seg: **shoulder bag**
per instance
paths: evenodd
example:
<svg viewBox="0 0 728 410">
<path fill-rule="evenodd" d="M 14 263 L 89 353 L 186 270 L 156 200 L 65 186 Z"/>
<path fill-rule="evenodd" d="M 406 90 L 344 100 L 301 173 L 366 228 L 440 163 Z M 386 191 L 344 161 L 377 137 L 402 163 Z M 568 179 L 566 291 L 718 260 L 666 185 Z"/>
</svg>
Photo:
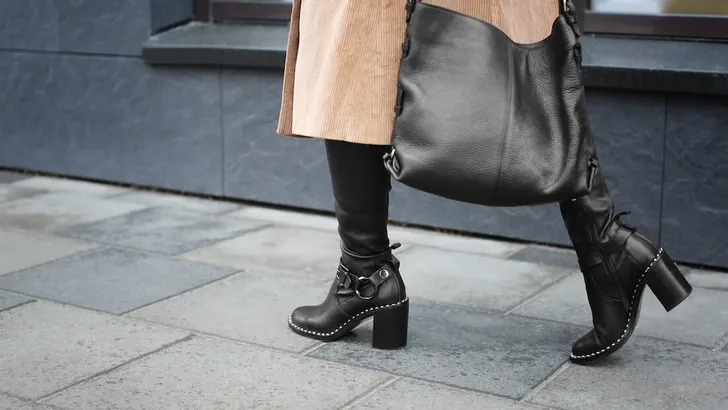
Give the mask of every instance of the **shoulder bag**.
<svg viewBox="0 0 728 410">
<path fill-rule="evenodd" d="M 407 25 L 398 75 L 397 112 L 392 135 L 392 150 L 384 156 L 385 166 L 396 180 L 415 189 L 459 201 L 491 206 L 517 206 L 550 203 L 578 198 L 589 193 L 598 164 L 587 112 L 581 74 L 581 50 L 573 0 L 564 0 L 549 37 L 535 44 L 518 44 L 492 24 L 448 9 L 417 0 L 407 0 Z"/>
</svg>

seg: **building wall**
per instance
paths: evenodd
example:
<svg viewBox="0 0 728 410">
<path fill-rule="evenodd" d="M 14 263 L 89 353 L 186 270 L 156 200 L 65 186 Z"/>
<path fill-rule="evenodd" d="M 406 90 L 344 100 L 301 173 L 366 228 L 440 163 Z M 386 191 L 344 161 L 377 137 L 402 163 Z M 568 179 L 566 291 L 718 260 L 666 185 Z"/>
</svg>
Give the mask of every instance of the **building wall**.
<svg viewBox="0 0 728 410">
<path fill-rule="evenodd" d="M 149 67 L 139 57 L 141 45 L 151 32 L 191 17 L 192 0 L 130 0 L 122 2 L 87 0 L 27 0 L 0 4 L 0 166 L 22 168 L 111 181 L 116 181 L 328 211 L 334 209 L 322 141 L 289 139 L 275 135 L 282 74 L 281 70 Z M 728 236 L 722 234 L 728 222 L 728 98 L 601 89 L 587 89 L 590 115 L 606 177 L 619 210 L 633 211 L 629 219 L 640 231 L 666 246 L 676 260 L 728 267 Z M 403 222 L 564 245 L 569 243 L 556 205 L 515 208 L 487 208 L 445 200 L 394 184 L 391 218 Z"/>
</svg>

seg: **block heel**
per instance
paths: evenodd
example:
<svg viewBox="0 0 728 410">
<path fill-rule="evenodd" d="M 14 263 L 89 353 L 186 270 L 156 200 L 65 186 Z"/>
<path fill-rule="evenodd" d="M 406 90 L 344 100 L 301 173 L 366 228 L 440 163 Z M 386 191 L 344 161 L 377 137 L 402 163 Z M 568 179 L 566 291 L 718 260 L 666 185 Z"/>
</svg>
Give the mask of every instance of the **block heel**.
<svg viewBox="0 0 728 410">
<path fill-rule="evenodd" d="M 396 306 L 379 312 L 374 315 L 374 323 L 373 330 L 372 347 L 378 349 L 395 349 L 404 347 L 407 343 L 409 304 L 409 300 L 407 300 Z"/>
<path fill-rule="evenodd" d="M 665 310 L 669 312 L 687 298 L 692 293 L 692 287 L 667 253 L 663 250 L 656 258 L 654 264 L 648 273 L 646 279 L 646 284 L 654 294 L 663 306 Z"/>
</svg>

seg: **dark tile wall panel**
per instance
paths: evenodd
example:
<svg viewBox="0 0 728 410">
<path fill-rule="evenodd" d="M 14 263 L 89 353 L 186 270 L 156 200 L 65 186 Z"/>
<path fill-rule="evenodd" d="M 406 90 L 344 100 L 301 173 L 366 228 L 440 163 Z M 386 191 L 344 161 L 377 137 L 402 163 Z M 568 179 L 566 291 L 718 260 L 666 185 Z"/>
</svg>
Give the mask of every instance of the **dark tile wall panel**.
<svg viewBox="0 0 728 410">
<path fill-rule="evenodd" d="M 150 0 L 101 1 L 97 0 L 56 0 L 58 5 L 60 32 L 60 51 L 117 55 L 140 55 L 142 43 L 150 36 Z"/>
<path fill-rule="evenodd" d="M 397 221 L 484 234 L 564 244 L 568 243 L 568 238 L 556 205 L 548 205 L 527 207 L 491 208 L 457 202 L 420 192 L 397 183 L 393 188 L 391 218 Z"/>
<path fill-rule="evenodd" d="M 11 52 L 0 52 L 0 94 L 3 102 L 0 106 L 0 165 L 24 167 L 31 167 L 31 158 L 42 150 L 43 145 L 52 144 L 54 139 L 58 138 L 56 134 L 62 122 L 58 114 L 58 107 L 61 101 L 61 87 L 58 78 L 58 57 L 50 54 Z"/>
<path fill-rule="evenodd" d="M 58 51 L 59 41 L 58 11 L 56 0 L 2 0 L 0 4 L 0 48 L 4 49 Z"/>
<path fill-rule="evenodd" d="M 184 21 L 191 20 L 194 16 L 194 0 L 150 0 L 151 20 L 151 31 L 156 32 L 159 30 Z"/>
<path fill-rule="evenodd" d="M 658 242 L 660 233 L 660 226 L 665 134 L 665 95 L 627 91 L 590 89 L 586 92 L 592 129 L 596 142 L 602 170 L 615 203 L 616 212 L 628 211 L 632 214 L 622 219 L 637 227 L 639 232 Z"/>
<path fill-rule="evenodd" d="M 663 225 L 663 244 L 674 258 L 684 261 L 719 266 L 728 266 L 728 237 L 725 232 L 728 227 L 728 98 L 699 96 L 671 96 L 668 100 L 667 146 L 665 168 L 665 185 Z"/>
<path fill-rule="evenodd" d="M 220 119 L 219 70 L 161 69 L 148 67 L 136 59 L 74 56 L 45 56 L 9 54 L 9 63 L 0 57 L 0 75 L 9 72 L 17 81 L 6 82 L 2 87 L 10 89 L 9 95 L 21 103 L 1 106 L 3 120 L 0 130 L 2 137 L 0 164 L 52 172 L 214 194 L 222 194 L 222 133 Z"/>
<path fill-rule="evenodd" d="M 307 139 L 300 140 L 276 135 L 276 129 L 280 105 L 282 73 L 278 70 L 225 70 L 222 77 L 223 115 L 225 142 L 225 194 L 247 199 L 314 209 L 333 210 L 333 198 L 324 148 L 322 141 Z"/>
</svg>

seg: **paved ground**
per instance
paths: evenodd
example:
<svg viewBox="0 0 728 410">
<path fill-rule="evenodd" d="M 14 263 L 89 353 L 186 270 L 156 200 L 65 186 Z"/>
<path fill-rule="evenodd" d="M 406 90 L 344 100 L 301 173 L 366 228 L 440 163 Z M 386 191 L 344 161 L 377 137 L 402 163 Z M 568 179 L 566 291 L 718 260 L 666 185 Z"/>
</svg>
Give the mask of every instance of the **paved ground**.
<svg viewBox="0 0 728 410">
<path fill-rule="evenodd" d="M 689 275 L 696 293 L 668 316 L 649 294 L 636 335 L 627 346 L 601 366 L 581 367 L 566 363 L 571 343 L 589 328 L 590 318 L 580 276 L 571 252 L 393 228 L 391 238 L 405 244 L 399 253 L 412 302 L 409 346 L 399 351 L 376 351 L 369 346 L 371 327 L 367 323 L 341 342 L 322 344 L 292 334 L 285 323 L 289 312 L 299 304 L 317 302 L 328 288 L 339 252 L 334 219 L 185 197 L 135 191 L 109 186 L 0 173 L 0 409 L 318 409 L 725 409 L 728 405 L 728 303 L 728 274 L 692 270 Z"/>
</svg>

